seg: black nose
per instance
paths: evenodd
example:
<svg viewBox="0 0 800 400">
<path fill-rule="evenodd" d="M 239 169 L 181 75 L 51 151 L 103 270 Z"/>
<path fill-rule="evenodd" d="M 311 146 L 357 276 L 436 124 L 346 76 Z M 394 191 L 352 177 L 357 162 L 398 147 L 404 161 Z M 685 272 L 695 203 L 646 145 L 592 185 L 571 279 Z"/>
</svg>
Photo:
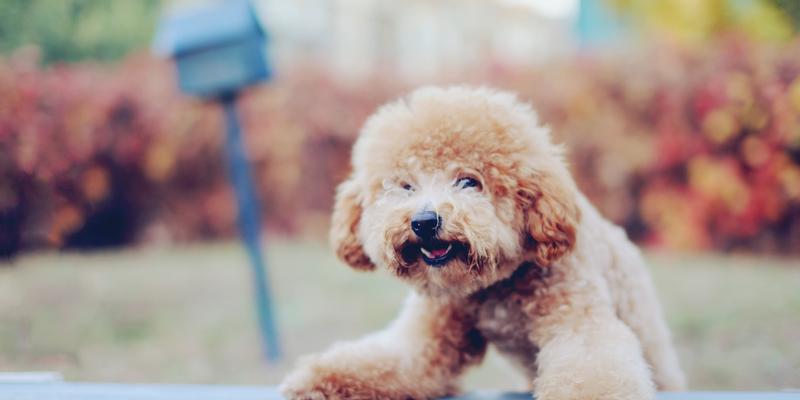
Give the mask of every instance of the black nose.
<svg viewBox="0 0 800 400">
<path fill-rule="evenodd" d="M 411 220 L 411 227 L 413 231 L 420 239 L 427 240 L 435 237 L 441 224 L 441 219 L 437 213 L 432 211 L 422 211 L 413 216 Z"/>
</svg>

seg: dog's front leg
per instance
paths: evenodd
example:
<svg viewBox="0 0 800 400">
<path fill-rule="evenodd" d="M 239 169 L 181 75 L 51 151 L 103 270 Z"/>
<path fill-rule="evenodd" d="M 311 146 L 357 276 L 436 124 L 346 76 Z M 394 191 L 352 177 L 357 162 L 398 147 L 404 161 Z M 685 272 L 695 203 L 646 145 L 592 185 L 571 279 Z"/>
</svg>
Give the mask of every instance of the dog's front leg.
<svg viewBox="0 0 800 400">
<path fill-rule="evenodd" d="M 481 360 L 486 348 L 485 339 L 474 329 L 474 314 L 468 306 L 435 300 L 412 294 L 407 300 L 401 315 L 385 330 L 365 337 L 357 341 L 337 344 L 324 353 L 301 360 L 299 367 L 284 380 L 280 390 L 288 399 L 427 399 L 452 394 L 457 390 L 457 378 L 466 367 L 477 363 Z"/>
<path fill-rule="evenodd" d="M 548 303 L 548 312 L 537 319 L 532 334 L 534 339 L 541 347 L 537 358 L 538 372 L 534 384 L 536 399 L 541 400 L 648 400 L 655 397 L 654 386 L 638 340 L 629 327 L 617 318 L 611 306 L 601 294 L 595 292 L 596 286 L 584 281 L 578 291 L 556 287 L 551 292 L 555 298 L 542 299 Z"/>
</svg>

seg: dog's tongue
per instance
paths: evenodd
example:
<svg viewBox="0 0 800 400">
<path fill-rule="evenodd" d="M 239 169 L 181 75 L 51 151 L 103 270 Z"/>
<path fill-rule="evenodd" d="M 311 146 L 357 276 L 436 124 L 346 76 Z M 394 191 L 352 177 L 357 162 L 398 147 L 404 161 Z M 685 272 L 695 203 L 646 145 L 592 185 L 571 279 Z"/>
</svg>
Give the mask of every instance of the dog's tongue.
<svg viewBox="0 0 800 400">
<path fill-rule="evenodd" d="M 436 249 L 433 249 L 429 251 L 431 255 L 435 258 L 438 258 L 445 255 L 449 250 L 449 245 L 445 247 Z"/>
<path fill-rule="evenodd" d="M 435 242 L 422 246 L 427 256 L 431 258 L 439 258 L 445 256 L 451 249 L 451 244 L 447 242 L 435 241 Z"/>
</svg>

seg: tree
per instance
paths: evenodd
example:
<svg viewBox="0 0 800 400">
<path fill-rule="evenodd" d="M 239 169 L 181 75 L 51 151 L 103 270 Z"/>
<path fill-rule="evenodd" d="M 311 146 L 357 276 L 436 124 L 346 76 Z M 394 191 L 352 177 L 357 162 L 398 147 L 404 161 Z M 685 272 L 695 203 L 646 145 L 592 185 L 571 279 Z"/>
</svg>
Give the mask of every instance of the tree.
<svg viewBox="0 0 800 400">
<path fill-rule="evenodd" d="M 43 63 L 68 62 L 89 59 L 108 61 L 117 60 L 132 49 L 147 46 L 150 41 L 162 0 L 115 1 L 101 0 L 2 0 L 0 4 L 0 53 L 9 53 L 22 46 L 35 45 L 40 49 Z"/>
<path fill-rule="evenodd" d="M 796 33 L 793 24 L 800 15 L 800 6 L 797 0 L 747 0 L 741 1 L 719 0 L 688 1 L 682 0 L 605 0 L 614 8 L 629 16 L 634 25 L 648 31 L 667 35 L 683 42 L 701 42 L 721 33 L 732 31 L 743 32 L 754 39 L 774 41 L 786 41 Z"/>
</svg>

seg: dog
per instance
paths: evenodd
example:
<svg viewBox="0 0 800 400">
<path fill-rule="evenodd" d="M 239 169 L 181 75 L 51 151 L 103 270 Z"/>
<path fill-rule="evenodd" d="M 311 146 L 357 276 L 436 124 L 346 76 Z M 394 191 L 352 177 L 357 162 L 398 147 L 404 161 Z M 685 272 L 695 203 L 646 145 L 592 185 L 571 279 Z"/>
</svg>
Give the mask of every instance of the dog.
<svg viewBox="0 0 800 400">
<path fill-rule="evenodd" d="M 356 270 L 386 269 L 413 288 L 400 314 L 386 329 L 356 341 L 337 344 L 322 354 L 302 359 L 281 385 L 281 391 L 288 399 L 429 399 L 458 394 L 460 377 L 466 369 L 480 363 L 489 343 L 525 373 L 538 400 L 653 399 L 657 390 L 683 390 L 686 384 L 652 283 L 641 254 L 622 229 L 603 218 L 577 188 L 565 162 L 563 149 L 551 141 L 549 129 L 539 124 L 535 111 L 512 94 L 485 88 L 458 87 L 424 87 L 380 108 L 367 120 L 353 148 L 351 175 L 337 188 L 330 238 L 339 258 Z"/>
</svg>

